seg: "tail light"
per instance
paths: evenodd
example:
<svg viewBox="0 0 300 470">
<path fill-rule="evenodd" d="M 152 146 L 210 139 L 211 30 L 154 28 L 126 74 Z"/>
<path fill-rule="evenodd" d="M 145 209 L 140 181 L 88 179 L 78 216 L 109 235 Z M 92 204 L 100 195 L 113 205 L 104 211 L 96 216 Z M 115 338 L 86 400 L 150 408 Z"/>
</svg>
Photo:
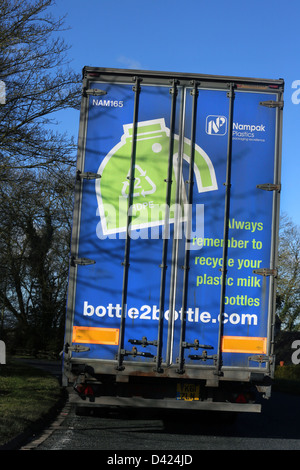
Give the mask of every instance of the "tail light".
<svg viewBox="0 0 300 470">
<path fill-rule="evenodd" d="M 94 392 L 92 387 L 88 384 L 79 384 L 74 387 L 74 388 L 77 393 L 81 396 L 83 397 L 87 397 L 94 396 Z"/>
<path fill-rule="evenodd" d="M 244 394 L 240 393 L 236 398 L 235 402 L 238 403 L 247 403 L 247 400 Z"/>
</svg>

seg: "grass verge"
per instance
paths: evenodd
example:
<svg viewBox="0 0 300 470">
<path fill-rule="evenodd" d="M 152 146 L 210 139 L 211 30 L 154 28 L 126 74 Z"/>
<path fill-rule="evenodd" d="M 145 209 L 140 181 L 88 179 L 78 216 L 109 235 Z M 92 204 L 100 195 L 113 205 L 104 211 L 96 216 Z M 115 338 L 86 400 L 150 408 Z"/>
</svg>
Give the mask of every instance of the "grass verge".
<svg viewBox="0 0 300 470">
<path fill-rule="evenodd" d="M 281 367 L 280 366 L 276 367 L 274 381 L 272 386 L 272 390 L 281 392 L 285 393 L 300 394 L 300 365 L 285 365 Z"/>
<path fill-rule="evenodd" d="M 36 431 L 49 420 L 53 409 L 62 398 L 62 389 L 57 379 L 48 373 L 43 371 L 15 361 L 11 361 L 5 365 L 0 365 L 0 448 L 19 435 Z"/>
</svg>

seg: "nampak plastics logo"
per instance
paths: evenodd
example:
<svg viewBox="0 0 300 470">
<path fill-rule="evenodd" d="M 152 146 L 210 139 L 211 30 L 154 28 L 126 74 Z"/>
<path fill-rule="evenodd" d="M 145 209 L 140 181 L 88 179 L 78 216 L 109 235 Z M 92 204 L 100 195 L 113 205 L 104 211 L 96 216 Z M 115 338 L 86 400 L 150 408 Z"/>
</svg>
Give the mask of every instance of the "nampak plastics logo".
<svg viewBox="0 0 300 470">
<path fill-rule="evenodd" d="M 227 132 L 227 119 L 225 116 L 217 115 L 208 115 L 206 119 L 206 133 L 210 135 L 215 135 L 222 136 L 226 134 Z"/>
<path fill-rule="evenodd" d="M 133 123 L 123 125 L 124 134 L 120 136 L 120 142 L 110 150 L 103 160 L 97 173 L 102 177 L 96 180 L 96 191 L 103 235 L 115 234 L 126 231 L 127 214 L 129 209 L 132 216 L 131 229 L 138 229 L 164 225 L 166 212 L 169 211 L 168 219 L 171 224 L 174 220 L 176 208 L 176 184 L 181 188 L 181 200 L 183 205 L 187 203 L 187 198 L 183 175 L 179 175 L 178 167 L 179 161 L 178 155 L 179 151 L 179 135 L 174 135 L 174 146 L 172 176 L 172 182 L 170 200 L 170 207 L 166 207 L 166 181 L 168 170 L 170 135 L 170 130 L 166 127 L 164 118 L 139 122 L 137 128 L 134 185 L 132 197 L 132 206 L 128 209 L 129 187 L 129 181 L 133 132 Z M 213 191 L 218 189 L 214 168 L 210 159 L 203 149 L 195 144 L 195 153 L 194 168 L 195 182 L 198 192 Z M 191 141 L 184 137 L 183 148 L 183 159 L 188 165 L 190 162 Z"/>
</svg>

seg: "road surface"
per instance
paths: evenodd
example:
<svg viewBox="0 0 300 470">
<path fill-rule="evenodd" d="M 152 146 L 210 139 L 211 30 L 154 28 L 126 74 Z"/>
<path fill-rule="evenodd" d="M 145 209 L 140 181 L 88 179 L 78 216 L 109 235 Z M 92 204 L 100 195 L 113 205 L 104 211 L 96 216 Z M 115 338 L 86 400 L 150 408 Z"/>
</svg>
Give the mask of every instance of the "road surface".
<svg viewBox="0 0 300 470">
<path fill-rule="evenodd" d="M 121 455 L 123 451 L 132 451 L 132 455 L 136 455 L 140 452 L 145 451 L 152 453 L 159 451 L 185 455 L 188 451 L 207 450 L 300 450 L 300 397 L 273 392 L 271 400 L 263 400 L 263 411 L 259 414 L 241 413 L 234 424 L 218 421 L 212 413 L 206 415 L 193 413 L 184 420 L 177 415 L 169 416 L 146 414 L 140 411 L 136 413 L 113 413 L 96 411 L 91 415 L 86 416 L 76 415 L 74 407 L 68 403 L 56 420 L 45 432 L 38 436 L 31 442 L 23 446 L 21 450 L 96 450 L 108 451 L 101 456 L 116 458 Z"/>
</svg>

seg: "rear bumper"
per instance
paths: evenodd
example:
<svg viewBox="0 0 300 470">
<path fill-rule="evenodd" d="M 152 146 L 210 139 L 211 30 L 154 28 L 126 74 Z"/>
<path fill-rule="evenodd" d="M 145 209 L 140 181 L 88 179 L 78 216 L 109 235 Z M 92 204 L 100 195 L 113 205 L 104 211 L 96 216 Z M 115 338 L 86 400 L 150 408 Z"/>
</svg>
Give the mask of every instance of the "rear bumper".
<svg viewBox="0 0 300 470">
<path fill-rule="evenodd" d="M 261 404 L 245 403 L 217 402 L 196 400 L 194 401 L 190 401 L 171 399 L 148 399 L 140 397 L 114 397 L 108 396 L 94 397 L 91 399 L 87 398 L 84 400 L 81 398 L 72 390 L 69 395 L 69 401 L 71 403 L 85 407 L 109 407 L 132 408 L 144 408 L 176 410 L 213 411 L 224 412 L 246 412 L 261 413 Z"/>
</svg>

